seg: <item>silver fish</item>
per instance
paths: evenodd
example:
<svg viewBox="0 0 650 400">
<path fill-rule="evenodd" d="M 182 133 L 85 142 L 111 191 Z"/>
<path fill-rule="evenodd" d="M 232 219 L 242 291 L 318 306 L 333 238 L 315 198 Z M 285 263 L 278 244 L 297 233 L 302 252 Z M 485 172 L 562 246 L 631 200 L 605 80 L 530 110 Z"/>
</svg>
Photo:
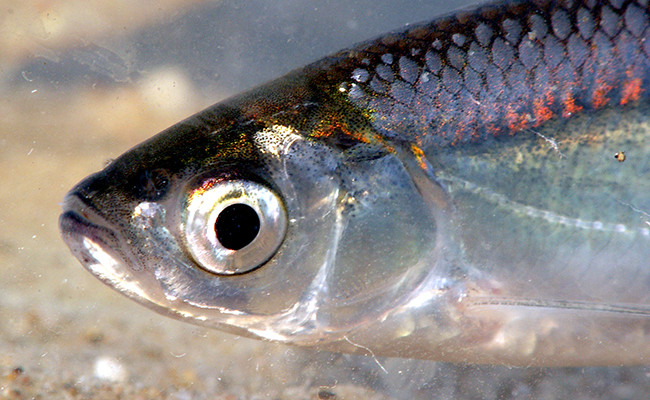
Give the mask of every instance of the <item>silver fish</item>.
<svg viewBox="0 0 650 400">
<path fill-rule="evenodd" d="M 106 284 L 164 315 L 246 336 L 339 352 L 459 362 L 547 366 L 639 364 L 650 361 L 650 200 L 648 121 L 650 58 L 650 11 L 645 1 L 601 0 L 510 2 L 460 12 L 347 49 L 201 112 L 137 146 L 73 188 L 66 197 L 59 225 L 65 242 L 84 266 Z"/>
</svg>

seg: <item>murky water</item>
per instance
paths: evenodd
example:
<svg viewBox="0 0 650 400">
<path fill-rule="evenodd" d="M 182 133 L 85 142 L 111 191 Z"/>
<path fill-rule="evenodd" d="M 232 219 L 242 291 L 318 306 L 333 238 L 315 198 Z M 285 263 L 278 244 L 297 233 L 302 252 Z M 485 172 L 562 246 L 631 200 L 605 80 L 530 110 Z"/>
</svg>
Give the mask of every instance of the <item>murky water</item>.
<svg viewBox="0 0 650 400">
<path fill-rule="evenodd" d="M 57 231 L 58 203 L 72 185 L 130 147 L 179 120 L 227 96 L 277 76 L 328 53 L 411 22 L 429 19 L 461 4 L 438 5 L 433 2 L 359 1 L 330 1 L 317 6 L 306 0 L 234 2 L 201 4 L 187 0 L 168 0 L 154 7 L 139 4 L 63 1 L 4 3 L 0 11 L 0 261 L 3 285 L 0 294 L 0 398 L 104 398 L 181 399 L 222 398 L 353 399 L 402 397 L 499 399 L 516 398 L 638 398 L 650 390 L 650 369 L 646 367 L 622 368 L 520 369 L 354 358 L 262 343 L 180 323 L 155 314 L 103 286 L 77 263 L 60 239 Z"/>
</svg>

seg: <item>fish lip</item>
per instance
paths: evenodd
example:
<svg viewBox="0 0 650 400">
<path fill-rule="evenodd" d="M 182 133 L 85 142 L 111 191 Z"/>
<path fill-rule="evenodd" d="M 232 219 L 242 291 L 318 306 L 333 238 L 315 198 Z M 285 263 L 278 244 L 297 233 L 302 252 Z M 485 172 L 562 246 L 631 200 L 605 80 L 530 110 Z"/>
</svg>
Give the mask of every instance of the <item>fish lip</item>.
<svg viewBox="0 0 650 400">
<path fill-rule="evenodd" d="M 102 237 L 109 237 L 116 238 L 114 230 L 107 227 L 107 222 L 85 196 L 75 190 L 66 195 L 63 202 L 63 211 L 59 218 L 59 229 L 64 240 L 71 249 L 79 244 L 84 237 L 91 237 L 96 240 L 99 239 L 106 245 L 105 241 Z"/>
<path fill-rule="evenodd" d="M 159 311 L 165 313 L 167 303 L 164 295 L 156 284 L 146 268 L 129 249 L 127 244 L 118 233 L 95 207 L 80 193 L 72 191 L 66 197 L 63 203 L 63 211 L 59 218 L 59 228 L 64 241 L 72 253 L 87 270 L 105 284 L 115 289 L 122 294 Z"/>
<path fill-rule="evenodd" d="M 92 274 L 97 275 L 96 269 L 91 266 L 102 264 L 109 260 L 113 264 L 113 268 L 118 268 L 126 272 L 130 263 L 137 269 L 140 265 L 129 254 L 118 234 L 116 229 L 112 227 L 110 223 L 89 200 L 84 194 L 77 191 L 71 191 L 66 196 L 63 202 L 63 211 L 59 218 L 59 228 L 62 238 L 73 254 L 85 268 L 90 270 Z"/>
<path fill-rule="evenodd" d="M 76 210 L 67 210 L 62 213 L 59 218 L 59 227 L 62 237 L 70 249 L 77 255 L 75 249 L 79 247 L 81 242 L 85 238 L 90 238 L 95 241 L 100 241 L 103 245 L 102 247 L 106 246 L 107 244 L 103 237 L 109 236 L 114 238 L 115 234 L 112 230 L 93 223 Z"/>
<path fill-rule="evenodd" d="M 88 197 L 79 190 L 73 190 L 66 194 L 62 204 L 63 211 L 60 217 L 60 227 L 62 232 L 64 231 L 61 222 L 69 217 L 78 223 L 96 228 L 107 228 L 103 225 L 107 222 L 102 216 L 97 208 L 93 204 Z"/>
</svg>

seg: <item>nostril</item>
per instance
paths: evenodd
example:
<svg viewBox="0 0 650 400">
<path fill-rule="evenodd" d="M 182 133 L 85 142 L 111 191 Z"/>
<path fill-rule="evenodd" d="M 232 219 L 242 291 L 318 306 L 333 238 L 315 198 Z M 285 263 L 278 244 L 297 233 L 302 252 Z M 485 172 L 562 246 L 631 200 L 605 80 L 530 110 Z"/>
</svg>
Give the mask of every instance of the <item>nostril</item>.
<svg viewBox="0 0 650 400">
<path fill-rule="evenodd" d="M 139 177 L 138 188 L 140 192 L 139 196 L 148 201 L 156 201 L 163 197 L 167 192 L 170 180 L 168 171 L 164 169 L 149 169 L 141 173 Z"/>
</svg>

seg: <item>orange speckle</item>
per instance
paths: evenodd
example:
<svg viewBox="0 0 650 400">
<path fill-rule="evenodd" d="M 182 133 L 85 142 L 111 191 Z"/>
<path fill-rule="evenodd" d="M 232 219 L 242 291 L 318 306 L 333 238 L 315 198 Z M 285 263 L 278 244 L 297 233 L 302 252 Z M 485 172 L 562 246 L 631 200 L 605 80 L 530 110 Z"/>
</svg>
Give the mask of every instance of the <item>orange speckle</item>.
<svg viewBox="0 0 650 400">
<path fill-rule="evenodd" d="M 630 81 L 626 82 L 623 86 L 622 91 L 622 95 L 620 103 L 622 106 L 630 102 L 639 100 L 642 89 L 641 88 L 642 83 L 640 78 L 635 78 Z"/>
<path fill-rule="evenodd" d="M 331 114 L 320 120 L 313 130 L 311 136 L 317 138 L 326 138 L 336 134 L 342 134 L 358 141 L 366 143 L 369 142 L 368 138 L 364 137 L 362 133 L 357 130 L 352 130 L 344 116 L 337 114 Z"/>
<path fill-rule="evenodd" d="M 525 115 L 521 115 L 517 113 L 510 109 L 507 112 L 505 117 L 508 123 L 508 126 L 511 132 L 512 133 L 516 132 L 528 127 L 529 123 L 529 119 Z"/>
<path fill-rule="evenodd" d="M 501 132 L 499 125 L 493 124 L 488 124 L 486 127 L 486 129 L 492 136 L 497 137 Z"/>
<path fill-rule="evenodd" d="M 418 163 L 421 169 L 426 170 L 427 170 L 427 165 L 424 152 L 417 146 L 413 144 L 412 146 L 411 144 L 411 149 L 413 153 L 416 157 L 418 161 Z"/>
<path fill-rule="evenodd" d="M 564 108 L 563 115 L 564 117 L 568 117 L 576 113 L 580 112 L 583 108 L 583 107 L 575 104 L 575 100 L 572 94 L 571 93 L 567 93 L 563 103 Z"/>
<path fill-rule="evenodd" d="M 612 88 L 610 84 L 603 83 L 597 87 L 593 94 L 592 103 L 593 108 L 600 108 L 606 105 L 611 100 L 606 96 Z"/>
<path fill-rule="evenodd" d="M 210 178 L 203 182 L 203 183 L 200 187 L 196 189 L 189 195 L 188 200 L 191 202 L 193 199 L 202 195 L 214 186 L 218 181 L 216 178 Z"/>
<path fill-rule="evenodd" d="M 542 99 L 538 99 L 534 101 L 533 108 L 534 115 L 535 121 L 535 125 L 538 126 L 552 118 L 554 115 L 552 111 L 547 107 Z"/>
</svg>

